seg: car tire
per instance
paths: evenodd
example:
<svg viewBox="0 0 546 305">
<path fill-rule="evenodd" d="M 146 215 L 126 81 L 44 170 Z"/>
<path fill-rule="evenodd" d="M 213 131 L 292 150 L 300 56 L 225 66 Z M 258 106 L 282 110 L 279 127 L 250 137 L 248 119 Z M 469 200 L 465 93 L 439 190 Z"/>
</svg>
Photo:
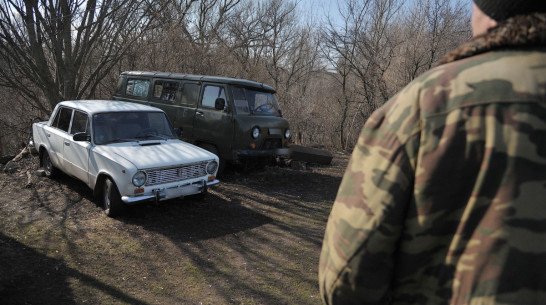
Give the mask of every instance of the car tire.
<svg viewBox="0 0 546 305">
<path fill-rule="evenodd" d="M 219 159 L 219 163 L 217 172 L 217 176 L 220 176 L 222 172 L 223 172 L 225 167 L 225 163 L 226 163 L 224 159 L 220 157 L 218 150 L 215 145 L 209 144 L 201 144 L 200 147 L 216 155 Z"/>
<path fill-rule="evenodd" d="M 47 151 L 45 149 L 42 155 L 42 164 L 44 171 L 45 176 L 49 178 L 54 178 L 57 174 L 57 169 L 53 164 Z"/>
<path fill-rule="evenodd" d="M 115 217 L 121 215 L 125 207 L 123 202 L 121 201 L 121 197 L 118 189 L 114 182 L 110 178 L 106 178 L 103 184 L 102 201 L 105 214 L 110 217 Z"/>
</svg>

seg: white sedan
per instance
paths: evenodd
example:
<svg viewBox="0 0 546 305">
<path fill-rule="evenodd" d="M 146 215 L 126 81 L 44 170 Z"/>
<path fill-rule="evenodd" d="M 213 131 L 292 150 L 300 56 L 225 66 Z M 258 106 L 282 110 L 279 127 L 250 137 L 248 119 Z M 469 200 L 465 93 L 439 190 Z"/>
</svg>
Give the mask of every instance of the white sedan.
<svg viewBox="0 0 546 305">
<path fill-rule="evenodd" d="M 146 200 L 164 200 L 191 195 L 204 196 L 207 192 L 207 187 L 219 182 L 216 178 L 218 166 L 218 156 L 191 144 L 179 140 L 176 134 L 163 111 L 153 107 L 132 103 L 101 100 L 62 101 L 55 108 L 49 121 L 33 124 L 33 142 L 39 152 L 40 164 L 43 168 L 46 176 L 51 177 L 60 170 L 85 182 L 93 191 L 95 197 L 100 199 L 108 216 L 116 216 L 122 212 L 126 204 L 130 204 Z"/>
</svg>

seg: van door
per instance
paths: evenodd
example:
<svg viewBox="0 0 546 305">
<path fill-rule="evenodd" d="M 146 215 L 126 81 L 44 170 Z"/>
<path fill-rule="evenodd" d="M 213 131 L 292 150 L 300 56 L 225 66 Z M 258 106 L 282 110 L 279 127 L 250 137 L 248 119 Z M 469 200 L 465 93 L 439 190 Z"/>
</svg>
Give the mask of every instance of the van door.
<svg viewBox="0 0 546 305">
<path fill-rule="evenodd" d="M 189 142 L 193 142 L 193 133 L 194 121 L 196 110 L 198 104 L 201 85 L 197 82 L 187 82 L 182 84 L 182 92 L 180 102 L 180 107 L 178 107 L 177 119 L 174 125 L 182 130 L 182 134 L 181 138 Z"/>
<path fill-rule="evenodd" d="M 195 115 L 193 134 L 194 139 L 215 144 L 222 158 L 228 159 L 232 159 L 231 152 L 231 147 L 233 139 L 233 126 L 232 111 L 230 109 L 226 92 L 226 86 L 222 84 L 208 83 L 203 83 L 200 101 L 197 108 Z M 215 103 L 218 98 L 223 98 L 227 104 L 224 110 L 218 110 L 215 107 Z"/>
</svg>

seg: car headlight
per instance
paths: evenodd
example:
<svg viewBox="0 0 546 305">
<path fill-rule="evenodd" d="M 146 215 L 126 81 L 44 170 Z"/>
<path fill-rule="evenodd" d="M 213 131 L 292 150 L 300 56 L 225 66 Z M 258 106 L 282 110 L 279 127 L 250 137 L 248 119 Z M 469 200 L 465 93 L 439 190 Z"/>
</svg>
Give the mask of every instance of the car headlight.
<svg viewBox="0 0 546 305">
<path fill-rule="evenodd" d="M 259 137 L 260 133 L 260 129 L 258 127 L 254 127 L 252 130 L 252 138 L 257 139 Z"/>
<path fill-rule="evenodd" d="M 286 139 L 289 139 L 291 135 L 290 130 L 288 129 L 286 130 L 284 135 Z"/>
<path fill-rule="evenodd" d="M 218 163 L 214 160 L 212 161 L 211 161 L 207 164 L 206 169 L 207 174 L 211 174 L 211 175 L 215 173 L 218 167 Z"/>
<path fill-rule="evenodd" d="M 139 171 L 133 176 L 132 181 L 133 184 L 138 187 L 144 185 L 147 179 L 146 173 L 142 171 Z"/>
</svg>

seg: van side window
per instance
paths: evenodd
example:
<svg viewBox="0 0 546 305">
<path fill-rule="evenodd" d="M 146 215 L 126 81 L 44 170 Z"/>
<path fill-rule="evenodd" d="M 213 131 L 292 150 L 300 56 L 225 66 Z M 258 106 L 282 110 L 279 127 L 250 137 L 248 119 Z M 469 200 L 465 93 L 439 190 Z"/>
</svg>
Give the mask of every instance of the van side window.
<svg viewBox="0 0 546 305">
<path fill-rule="evenodd" d="M 80 133 L 81 132 L 85 132 L 89 135 L 88 126 L 88 117 L 86 113 L 78 111 L 75 111 L 74 115 L 70 134 Z"/>
<path fill-rule="evenodd" d="M 193 83 L 185 83 L 183 86 L 183 91 L 182 95 L 181 104 L 195 107 L 197 104 L 198 97 L 199 95 L 200 85 Z"/>
<path fill-rule="evenodd" d="M 216 86 L 210 85 L 206 85 L 205 88 L 203 95 L 202 103 L 201 103 L 203 106 L 210 107 L 214 108 L 216 99 L 221 98 L 226 99 L 225 95 L 225 91 L 223 87 Z"/>
<path fill-rule="evenodd" d="M 150 82 L 149 80 L 135 79 L 128 79 L 127 84 L 126 90 L 126 94 L 128 95 L 140 97 L 147 97 L 148 95 L 149 88 Z"/>
<path fill-rule="evenodd" d="M 158 99 L 164 101 L 168 101 L 172 103 L 176 100 L 176 94 L 179 86 L 178 82 L 164 81 L 155 81 L 154 84 L 154 99 Z"/>
<path fill-rule="evenodd" d="M 57 128 L 66 132 L 68 132 L 69 126 L 70 126 L 70 122 L 72 115 L 72 109 L 62 107 L 59 111 L 58 111 L 52 126 Z"/>
<path fill-rule="evenodd" d="M 236 87 L 232 87 L 232 90 L 233 98 L 236 110 L 238 114 L 250 114 L 250 111 L 244 88 Z"/>
</svg>

